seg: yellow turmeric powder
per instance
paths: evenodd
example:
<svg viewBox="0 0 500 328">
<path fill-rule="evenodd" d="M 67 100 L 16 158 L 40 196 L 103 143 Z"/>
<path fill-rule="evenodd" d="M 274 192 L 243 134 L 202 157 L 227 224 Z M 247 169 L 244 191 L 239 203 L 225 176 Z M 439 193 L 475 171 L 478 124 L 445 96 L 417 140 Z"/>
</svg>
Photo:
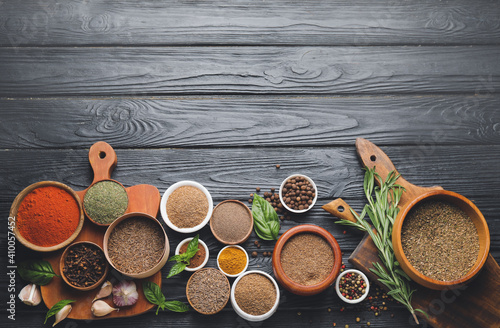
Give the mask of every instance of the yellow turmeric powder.
<svg viewBox="0 0 500 328">
<path fill-rule="evenodd" d="M 241 273 L 245 268 L 247 263 L 247 259 L 246 255 L 243 250 L 236 247 L 228 247 L 223 250 L 219 255 L 218 260 L 219 268 L 227 274 L 234 275 Z"/>
</svg>

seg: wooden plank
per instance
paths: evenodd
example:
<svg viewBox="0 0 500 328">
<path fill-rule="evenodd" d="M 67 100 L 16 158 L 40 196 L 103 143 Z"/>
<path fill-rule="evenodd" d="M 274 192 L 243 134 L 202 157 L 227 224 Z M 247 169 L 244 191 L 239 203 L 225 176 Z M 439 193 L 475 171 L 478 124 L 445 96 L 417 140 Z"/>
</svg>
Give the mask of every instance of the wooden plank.
<svg viewBox="0 0 500 328">
<path fill-rule="evenodd" d="M 210 98 L 133 98 L 111 99 L 0 99 L 3 116 L 0 122 L 0 148 L 49 148 L 86 147 L 100 140 L 111 139 L 114 147 L 137 147 L 141 148 L 170 147 L 282 146 L 312 146 L 353 145 L 356 136 L 362 136 L 380 145 L 415 145 L 417 153 L 437 145 L 451 144 L 500 144 L 499 124 L 500 120 L 500 96 L 454 96 L 406 96 L 324 97 L 290 98 L 276 97 Z"/>
<path fill-rule="evenodd" d="M 3 48 L 0 52 L 0 97 L 19 97 L 88 95 L 115 96 L 222 94 L 414 94 L 458 93 L 483 94 L 499 93 L 500 88 L 500 46 L 452 47 L 237 47 L 73 48 Z"/>
<path fill-rule="evenodd" d="M 42 1 L 29 0 L 19 3 L 15 1 L 3 1 L 0 5 L 0 46 L 65 45 L 173 45 L 194 44 L 285 45 L 317 45 L 460 44 L 498 44 L 500 40 L 499 6 L 487 0 L 470 1 L 462 0 L 446 3 L 429 0 L 414 2 L 395 2 L 391 0 L 371 1 L 334 1 L 314 0 L 302 2 L 286 0 L 264 1 L 241 0 L 233 3 L 224 1 L 199 2 L 185 1 L 160 2 L 149 0 L 139 2 L 128 0 L 117 2 L 90 0 L 83 2 L 62 3 L 55 0 Z"/>
</svg>

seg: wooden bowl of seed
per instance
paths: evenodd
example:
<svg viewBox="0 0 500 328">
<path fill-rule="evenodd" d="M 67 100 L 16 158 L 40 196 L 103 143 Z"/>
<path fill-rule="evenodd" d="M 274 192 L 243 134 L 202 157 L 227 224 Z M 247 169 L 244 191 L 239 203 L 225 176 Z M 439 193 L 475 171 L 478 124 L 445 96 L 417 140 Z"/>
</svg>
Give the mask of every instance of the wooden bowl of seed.
<svg viewBox="0 0 500 328">
<path fill-rule="evenodd" d="M 413 280 L 421 285 L 431 289 L 439 290 L 457 288 L 467 283 L 477 275 L 483 266 L 489 254 L 490 242 L 490 234 L 485 218 L 477 207 L 467 198 L 457 193 L 444 190 L 435 190 L 420 195 L 407 204 L 398 215 L 393 226 L 392 242 L 396 258 L 404 272 Z"/>
<path fill-rule="evenodd" d="M 340 271 L 342 261 L 341 250 L 335 238 L 326 230 L 318 226 L 307 224 L 293 227 L 285 232 L 277 241 L 272 256 L 272 263 L 275 276 L 280 285 L 294 294 L 306 296 L 318 294 L 326 289 L 333 284 Z"/>
<path fill-rule="evenodd" d="M 226 305 L 229 299 L 231 290 L 229 282 L 226 276 L 219 270 L 212 268 L 205 268 L 195 272 L 190 278 L 186 286 L 186 294 L 188 301 L 195 311 L 205 315 L 212 315 L 221 311 Z"/>
<path fill-rule="evenodd" d="M 104 252 L 100 246 L 92 242 L 84 241 L 80 241 L 72 244 L 66 248 L 61 257 L 59 266 L 61 276 L 64 282 L 73 288 L 82 291 L 86 291 L 94 289 L 101 285 L 105 280 L 109 271 L 109 265 L 105 257 Z"/>
<path fill-rule="evenodd" d="M 150 215 L 145 213 L 133 212 L 124 215 L 117 219 L 108 227 L 104 236 L 103 246 L 105 255 L 111 266 L 121 273 L 132 278 L 140 279 L 150 277 L 159 271 L 165 264 L 168 259 L 169 249 L 170 251 L 168 238 L 160 222 Z"/>
</svg>

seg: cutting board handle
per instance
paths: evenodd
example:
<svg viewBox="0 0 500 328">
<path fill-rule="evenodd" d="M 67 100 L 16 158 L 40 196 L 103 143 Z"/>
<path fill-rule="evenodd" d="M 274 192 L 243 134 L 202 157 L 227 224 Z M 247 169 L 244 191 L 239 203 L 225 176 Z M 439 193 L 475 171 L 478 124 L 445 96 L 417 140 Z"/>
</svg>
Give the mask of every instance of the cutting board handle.
<svg viewBox="0 0 500 328">
<path fill-rule="evenodd" d="M 323 209 L 338 218 L 356 223 L 358 221 L 357 220 L 351 211 L 351 207 L 341 198 L 337 198 L 331 202 L 326 204 L 322 206 Z"/>
<path fill-rule="evenodd" d="M 114 150 L 107 142 L 99 141 L 92 145 L 89 151 L 89 161 L 94 173 L 93 183 L 103 180 L 110 179 L 112 171 L 116 167 L 117 163 L 117 158 L 116 154 Z"/>
<path fill-rule="evenodd" d="M 356 138 L 356 147 L 358 155 L 364 166 L 370 169 L 375 167 L 375 172 L 379 174 L 382 179 L 386 179 L 388 175 L 391 171 L 395 171 L 396 174 L 399 174 L 391 160 L 381 149 L 371 142 L 362 138 Z M 427 187 L 423 187 L 417 186 L 407 181 L 401 176 L 395 182 L 405 188 L 406 191 L 402 195 L 399 205 L 402 208 L 419 196 L 433 190 L 442 190 L 443 188 L 439 186 Z M 376 182 L 380 185 L 380 180 Z"/>
</svg>

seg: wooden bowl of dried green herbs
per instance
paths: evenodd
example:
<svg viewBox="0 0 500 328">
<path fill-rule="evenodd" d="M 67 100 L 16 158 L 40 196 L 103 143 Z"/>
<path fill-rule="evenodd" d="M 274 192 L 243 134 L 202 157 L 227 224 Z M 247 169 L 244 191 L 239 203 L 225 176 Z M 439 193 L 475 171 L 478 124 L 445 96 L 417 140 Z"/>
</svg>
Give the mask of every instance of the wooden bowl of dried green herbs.
<svg viewBox="0 0 500 328">
<path fill-rule="evenodd" d="M 392 239 L 395 256 L 404 272 L 413 280 L 421 285 L 431 289 L 440 290 L 460 287 L 476 277 L 488 257 L 490 245 L 490 234 L 485 218 L 477 207 L 467 198 L 454 192 L 443 190 L 435 190 L 423 194 L 413 200 L 401 210 L 394 223 Z"/>
<path fill-rule="evenodd" d="M 160 222 L 155 218 L 145 213 L 133 212 L 124 215 L 114 221 L 108 228 L 104 236 L 103 246 L 105 255 L 111 266 L 121 273 L 132 278 L 140 279 L 149 277 L 155 274 L 164 266 L 167 261 L 170 248 L 168 238 Z"/>
</svg>

